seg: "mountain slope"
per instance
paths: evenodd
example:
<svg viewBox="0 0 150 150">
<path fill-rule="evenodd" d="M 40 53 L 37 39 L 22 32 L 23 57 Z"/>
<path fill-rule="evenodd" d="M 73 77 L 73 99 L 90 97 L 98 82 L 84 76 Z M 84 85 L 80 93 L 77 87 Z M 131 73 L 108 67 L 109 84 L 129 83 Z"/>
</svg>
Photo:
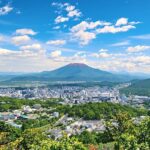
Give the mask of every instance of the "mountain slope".
<svg viewBox="0 0 150 150">
<path fill-rule="evenodd" d="M 100 78 L 101 77 L 107 76 L 107 78 L 112 76 L 112 74 L 108 72 L 103 71 L 96 69 L 95 69 L 84 64 L 70 64 L 68 65 L 53 71 L 49 72 L 43 72 L 42 75 L 44 75 L 46 77 L 50 77 L 55 79 L 56 77 L 60 79 L 67 80 L 94 80 L 92 79 L 96 80 Z"/>
<path fill-rule="evenodd" d="M 126 94 L 129 95 L 130 94 L 144 96 L 150 96 L 150 79 L 147 79 L 143 80 L 139 80 L 135 81 L 128 87 L 121 90 L 121 92 Z"/>
<path fill-rule="evenodd" d="M 10 75 L 0 75 L 0 81 L 4 81 L 9 80 L 15 77 L 16 76 Z"/>
<path fill-rule="evenodd" d="M 16 77 L 20 75 L 22 73 L 16 73 L 4 72 L 0 72 L 0 81 L 4 81 L 9 80 Z"/>
<path fill-rule="evenodd" d="M 120 75 L 113 74 L 108 72 L 93 68 L 87 65 L 78 63 L 73 63 L 60 68 L 53 71 L 47 71 L 39 73 L 23 75 L 24 76 L 19 76 L 15 78 L 14 78 L 10 81 L 118 81 L 116 82 L 123 81 L 127 81 L 132 79 L 134 79 L 128 76 Z"/>
</svg>

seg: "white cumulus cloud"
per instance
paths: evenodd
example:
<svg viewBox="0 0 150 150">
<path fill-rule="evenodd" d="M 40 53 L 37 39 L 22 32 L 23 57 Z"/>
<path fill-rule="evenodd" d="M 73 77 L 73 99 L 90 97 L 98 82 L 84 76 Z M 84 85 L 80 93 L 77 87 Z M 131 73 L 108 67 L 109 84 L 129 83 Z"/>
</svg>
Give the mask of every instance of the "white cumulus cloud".
<svg viewBox="0 0 150 150">
<path fill-rule="evenodd" d="M 19 35 L 21 36 L 16 36 L 12 37 L 12 43 L 16 45 L 20 45 L 25 44 L 31 40 L 31 38 L 29 36 L 25 35 Z"/>
<path fill-rule="evenodd" d="M 111 54 L 107 53 L 108 52 L 103 52 L 99 51 L 98 53 L 92 53 L 91 55 L 92 57 L 101 58 L 107 58 L 111 57 Z"/>
<path fill-rule="evenodd" d="M 66 41 L 64 40 L 49 40 L 49 42 L 48 40 L 46 44 L 53 45 L 62 45 L 66 44 Z"/>
<path fill-rule="evenodd" d="M 30 45 L 22 46 L 19 48 L 22 50 L 40 50 L 41 49 L 41 45 L 39 44 L 34 44 Z"/>
<path fill-rule="evenodd" d="M 57 51 L 54 51 L 50 53 L 50 57 L 55 58 L 59 57 L 60 55 L 61 57 L 61 51 L 59 50 L 55 50 Z"/>
<path fill-rule="evenodd" d="M 13 6 L 12 8 L 10 5 L 6 5 L 0 8 L 0 16 L 5 15 L 6 15 L 13 10 Z"/>
<path fill-rule="evenodd" d="M 74 26 L 70 29 L 72 37 L 76 39 L 76 41 L 79 41 L 79 44 L 84 45 L 88 44 L 91 40 L 95 39 L 98 34 L 102 34 L 111 33 L 113 34 L 122 32 L 126 32 L 132 29 L 136 29 L 135 24 L 137 24 L 137 22 L 128 22 L 128 19 L 123 18 L 119 18 L 116 24 L 116 25 L 112 23 L 104 21 L 98 21 L 100 20 L 93 22 L 94 21 L 89 22 L 87 21 L 83 21 L 78 24 Z M 122 44 L 126 44 L 124 43 L 119 43 Z"/>
<path fill-rule="evenodd" d="M 109 50 L 107 49 L 103 49 L 103 48 L 98 51 L 100 52 L 107 52 Z"/>
<path fill-rule="evenodd" d="M 73 32 L 81 30 L 94 29 L 99 26 L 111 25 L 110 24 L 109 22 L 99 21 L 92 22 L 82 21 L 82 22 L 72 27 L 71 30 Z"/>
<path fill-rule="evenodd" d="M 0 55 L 1 55 L 14 54 L 16 52 L 11 50 L 0 48 Z"/>
<path fill-rule="evenodd" d="M 116 25 L 117 26 L 125 25 L 128 24 L 128 18 L 121 18 L 117 20 Z"/>
<path fill-rule="evenodd" d="M 23 28 L 25 29 L 18 29 L 16 30 L 16 34 L 21 35 L 36 35 L 37 33 L 31 29 Z"/>
<path fill-rule="evenodd" d="M 67 10 L 69 12 L 74 10 L 75 8 L 76 7 L 72 5 L 68 5 L 66 8 L 66 12 Z"/>
<path fill-rule="evenodd" d="M 55 19 L 55 23 L 58 23 L 56 24 L 66 22 L 70 19 L 67 17 L 59 16 Z"/>
<path fill-rule="evenodd" d="M 96 34 L 94 33 L 81 30 L 80 31 L 76 31 L 78 32 L 73 33 L 73 38 L 75 38 L 75 39 L 80 41 L 78 42 L 82 45 L 87 45 L 91 40 L 96 38 Z"/>
<path fill-rule="evenodd" d="M 80 17 L 81 16 L 81 12 L 77 10 L 71 10 L 73 11 L 69 11 L 67 15 L 69 17 Z"/>
<path fill-rule="evenodd" d="M 146 50 L 150 50 L 150 46 L 142 45 L 136 45 L 138 46 L 130 47 L 127 48 L 127 52 L 133 53 L 145 51 Z"/>
<path fill-rule="evenodd" d="M 60 3 L 54 2 L 53 1 L 52 6 L 54 6 L 58 9 L 55 11 L 58 15 L 59 14 L 55 20 L 55 23 L 61 23 L 69 21 L 71 18 L 74 19 L 74 20 L 79 18 L 79 16 L 80 18 L 82 14 L 80 10 L 76 9 L 76 8 L 75 6 L 68 3 Z M 63 17 L 62 15 L 61 17 L 60 14 L 61 14 L 64 13 Z"/>
<path fill-rule="evenodd" d="M 86 45 L 92 40 L 96 38 L 96 36 L 95 32 L 91 31 L 94 29 L 98 26 L 106 24 L 108 22 L 95 21 L 97 22 L 90 22 L 82 21 L 82 22 L 72 27 L 71 30 L 72 35 L 73 39 L 77 40 L 78 41 L 79 39 L 79 43 L 82 45 Z"/>
<path fill-rule="evenodd" d="M 106 26 L 102 28 L 96 30 L 98 34 L 99 32 L 99 34 L 102 33 L 113 33 L 113 34 L 121 32 L 126 32 L 130 30 L 135 28 L 135 26 L 131 25 L 127 25 L 119 27 L 111 26 Z"/>
</svg>

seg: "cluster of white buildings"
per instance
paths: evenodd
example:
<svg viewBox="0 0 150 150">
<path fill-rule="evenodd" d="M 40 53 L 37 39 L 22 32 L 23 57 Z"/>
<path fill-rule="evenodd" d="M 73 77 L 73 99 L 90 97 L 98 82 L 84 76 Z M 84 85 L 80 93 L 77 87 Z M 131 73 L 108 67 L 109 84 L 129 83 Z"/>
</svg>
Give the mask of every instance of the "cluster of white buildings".
<svg viewBox="0 0 150 150">
<path fill-rule="evenodd" d="M 114 88 L 108 88 L 104 87 L 104 88 L 96 86 L 90 87 L 71 86 L 64 86 L 60 87 L 53 87 L 49 88 L 47 87 L 29 88 L 0 88 L 0 96 L 4 96 L 16 98 L 23 98 L 32 99 L 51 98 L 61 98 L 63 99 L 65 103 L 76 103 L 95 102 L 107 101 L 114 102 L 118 102 L 120 101 L 120 97 L 119 90 Z"/>
<path fill-rule="evenodd" d="M 75 118 L 69 117 L 67 117 L 66 115 L 64 116 L 63 117 L 59 119 L 55 125 L 57 127 L 48 130 L 47 132 L 49 137 L 55 137 L 53 138 L 57 139 L 61 138 L 65 133 L 68 136 L 79 134 L 80 134 L 84 131 L 86 131 L 93 132 L 91 131 L 100 132 L 104 132 L 105 130 L 105 122 L 102 118 L 102 120 L 86 120 L 80 119 L 76 120 Z"/>
<path fill-rule="evenodd" d="M 103 88 L 96 86 L 92 87 L 83 88 L 79 90 L 69 91 L 64 95 L 62 97 L 66 103 L 79 103 L 96 102 L 101 102 L 105 101 L 114 102 L 118 103 L 120 101 L 120 97 L 119 90 L 107 88 Z"/>
<path fill-rule="evenodd" d="M 41 116 L 46 116 L 46 115 L 50 118 L 59 118 L 59 114 L 58 112 L 54 112 L 50 114 L 48 114 L 44 111 L 48 110 L 46 108 L 42 108 L 40 104 L 36 104 L 31 107 L 27 105 L 22 106 L 22 108 L 20 109 L 14 110 L 10 112 L 9 111 L 7 112 L 0 112 L 0 121 L 4 121 L 4 122 L 13 126 L 17 128 L 21 128 L 23 126 L 20 124 L 16 124 L 15 121 L 18 120 L 28 120 L 37 119 Z"/>
</svg>

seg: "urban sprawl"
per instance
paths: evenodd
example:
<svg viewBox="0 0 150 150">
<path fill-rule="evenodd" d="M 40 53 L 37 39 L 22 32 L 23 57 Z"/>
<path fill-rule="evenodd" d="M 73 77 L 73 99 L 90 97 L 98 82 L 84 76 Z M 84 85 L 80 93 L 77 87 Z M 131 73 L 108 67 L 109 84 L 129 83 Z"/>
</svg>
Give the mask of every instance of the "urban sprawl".
<svg viewBox="0 0 150 150">
<path fill-rule="evenodd" d="M 142 104 L 146 101 L 150 101 L 150 97 L 133 95 L 129 96 L 128 97 L 123 94 L 120 94 L 119 89 L 124 88 L 122 87 L 126 87 L 130 84 L 121 84 L 112 88 L 108 87 L 103 87 L 95 86 L 89 87 L 75 86 L 45 87 L 23 88 L 9 88 L 11 87 L 5 88 L 0 88 L 0 97 L 7 97 L 23 99 L 34 100 L 34 99 L 45 100 L 51 98 L 61 99 L 60 103 L 64 105 L 75 105 L 87 103 L 92 102 L 108 102 L 125 104 L 129 104 L 131 103 L 137 106 L 142 106 Z M 63 133 L 65 132 L 68 136 L 72 135 L 79 134 L 85 130 L 90 131 L 94 131 L 103 132 L 105 129 L 104 123 L 105 121 L 104 119 L 98 120 L 85 120 L 81 118 L 76 118 L 70 117 L 66 114 L 62 115 L 59 112 L 55 111 L 55 108 L 50 108 L 54 110 L 49 113 L 50 107 L 49 109 L 45 108 L 42 108 L 40 104 L 37 103 L 32 106 L 24 105 L 21 109 L 10 111 L 4 112 L 0 112 L 0 121 L 5 121 L 5 123 L 9 124 L 17 128 L 21 128 L 23 124 L 20 124 L 16 123 L 16 120 L 32 120 L 45 116 L 49 119 L 55 118 L 57 120 L 53 126 L 53 128 L 49 128 L 47 131 L 49 137 L 54 136 L 55 138 L 56 139 L 62 137 Z M 139 121 L 145 117 L 143 116 L 139 117 L 141 118 L 135 118 L 134 117 L 135 121 Z M 57 125 L 63 125 L 63 129 Z"/>
</svg>

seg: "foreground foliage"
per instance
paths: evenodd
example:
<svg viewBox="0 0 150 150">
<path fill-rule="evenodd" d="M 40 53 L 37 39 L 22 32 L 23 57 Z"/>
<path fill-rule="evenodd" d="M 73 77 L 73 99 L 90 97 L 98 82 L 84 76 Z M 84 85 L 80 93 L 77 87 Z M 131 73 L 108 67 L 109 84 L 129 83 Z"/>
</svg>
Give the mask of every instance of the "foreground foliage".
<svg viewBox="0 0 150 150">
<path fill-rule="evenodd" d="M 115 143 L 115 149 L 118 150 L 125 150 L 123 149 L 132 150 L 139 150 L 137 149 L 145 150 L 149 150 L 150 148 L 150 117 L 146 118 L 140 122 L 138 122 L 132 118 L 127 114 L 122 114 L 120 113 L 114 117 L 115 123 L 114 122 L 114 121 L 107 122 L 106 126 L 107 128 L 106 133 L 109 134 Z"/>
<path fill-rule="evenodd" d="M 46 135 L 38 129 L 29 129 L 31 130 L 26 130 L 20 138 L 13 142 L 6 145 L 2 145 L 1 148 L 1 150 L 8 150 L 12 149 L 25 150 L 87 150 L 87 147 L 86 147 L 80 142 L 75 138 L 69 138 L 66 136 L 64 136 L 61 140 L 57 141 L 51 139 L 46 137 Z"/>
<path fill-rule="evenodd" d="M 47 129 L 40 128 L 28 129 L 23 132 L 18 134 L 18 131 L 15 131 L 12 126 L 12 129 L 8 126 L 1 123 L 1 126 L 3 126 L 3 130 L 1 127 L 0 137 L 1 143 L 1 147 L 0 145 L 1 150 L 12 150 L 16 149 L 21 150 L 72 150 L 102 150 L 106 149 L 113 150 L 113 149 L 118 150 L 149 150 L 150 148 L 150 118 L 148 117 L 147 117 L 141 121 L 138 121 L 126 113 L 120 113 L 116 115 L 115 114 L 114 118 L 109 121 L 107 121 L 105 126 L 106 128 L 105 132 L 102 133 L 90 132 L 85 131 L 79 135 L 73 136 L 69 138 L 64 134 L 63 138 L 57 141 L 47 137 L 46 133 Z M 9 137 L 6 135 L 9 134 Z M 5 128 L 7 127 L 8 129 Z"/>
</svg>

